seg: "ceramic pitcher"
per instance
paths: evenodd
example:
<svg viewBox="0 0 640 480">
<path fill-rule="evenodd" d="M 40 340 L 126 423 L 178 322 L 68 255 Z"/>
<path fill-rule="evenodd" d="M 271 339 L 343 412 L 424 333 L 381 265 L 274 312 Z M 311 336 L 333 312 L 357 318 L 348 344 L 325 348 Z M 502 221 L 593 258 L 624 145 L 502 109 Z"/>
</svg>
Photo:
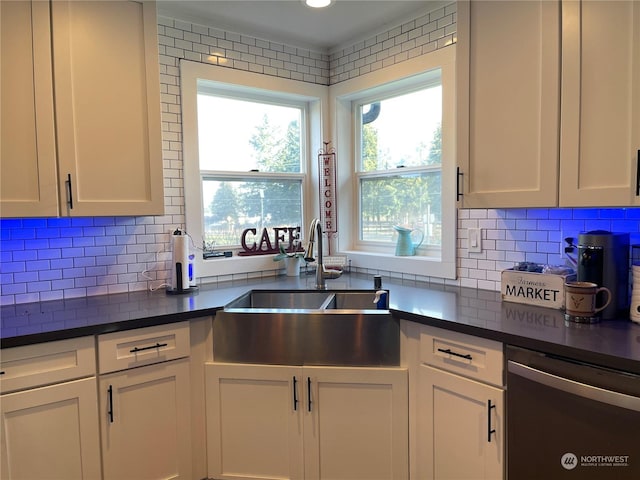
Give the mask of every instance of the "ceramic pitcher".
<svg viewBox="0 0 640 480">
<path fill-rule="evenodd" d="M 402 227 L 397 225 L 392 227 L 398 232 L 398 236 L 395 253 L 396 256 L 411 256 L 415 255 L 416 250 L 421 244 L 425 235 L 421 230 Z M 412 236 L 412 232 L 417 232 L 415 237 L 419 237 L 419 241 L 414 243 Z"/>
</svg>

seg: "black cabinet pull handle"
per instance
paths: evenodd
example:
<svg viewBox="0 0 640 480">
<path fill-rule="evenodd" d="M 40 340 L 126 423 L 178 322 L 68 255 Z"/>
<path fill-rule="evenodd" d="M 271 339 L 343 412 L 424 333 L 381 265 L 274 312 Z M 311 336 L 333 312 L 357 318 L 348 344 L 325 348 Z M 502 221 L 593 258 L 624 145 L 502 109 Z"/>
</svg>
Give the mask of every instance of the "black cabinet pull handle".
<svg viewBox="0 0 640 480">
<path fill-rule="evenodd" d="M 450 349 L 444 349 L 438 348 L 437 350 L 440 352 L 446 353 L 450 355 L 456 356 L 462 358 L 470 360 L 472 360 L 473 357 L 469 354 L 462 354 L 455 352 Z"/>
<path fill-rule="evenodd" d="M 307 387 L 308 407 L 308 411 L 310 412 L 312 411 L 312 407 L 311 390 L 312 392 L 311 384 L 311 380 L 309 376 L 307 379 Z"/>
<path fill-rule="evenodd" d="M 463 179 L 464 173 L 460 171 L 460 167 L 457 167 L 456 172 L 457 172 L 456 183 L 456 201 L 460 201 L 461 197 L 463 197 L 462 189 L 460 183 L 462 177 Z"/>
<path fill-rule="evenodd" d="M 636 183 L 636 196 L 640 196 L 640 148 L 637 152 L 637 163 L 636 168 L 637 166 Z"/>
<path fill-rule="evenodd" d="M 298 410 L 297 409 L 298 400 L 297 395 L 297 381 L 296 376 L 293 376 L 293 403 L 294 411 Z"/>
<path fill-rule="evenodd" d="M 72 193 L 71 176 L 72 175 L 68 174 L 68 177 L 65 183 L 67 188 L 68 196 L 68 204 L 70 209 L 73 209 L 73 198 Z"/>
<path fill-rule="evenodd" d="M 169 344 L 166 343 L 160 344 L 161 343 L 157 343 L 154 345 L 138 348 L 139 347 L 135 347 L 129 351 L 131 352 L 129 353 L 135 353 L 143 351 L 148 350 L 164 347 L 165 347 Z"/>
<path fill-rule="evenodd" d="M 112 385 L 109 385 L 107 393 L 108 393 L 108 409 L 107 413 L 109 418 L 109 423 L 113 423 L 114 419 L 113 412 L 113 392 Z"/>
<path fill-rule="evenodd" d="M 491 413 L 492 409 L 496 408 L 496 405 L 491 403 L 493 402 L 489 398 L 488 402 L 487 406 L 488 406 L 487 410 L 488 418 L 487 441 L 491 444 L 491 435 L 495 433 L 497 431 L 494 429 L 492 429 Z"/>
<path fill-rule="evenodd" d="M 0 371 L 0 375 L 4 375 L 5 373 L 5 371 Z"/>
</svg>

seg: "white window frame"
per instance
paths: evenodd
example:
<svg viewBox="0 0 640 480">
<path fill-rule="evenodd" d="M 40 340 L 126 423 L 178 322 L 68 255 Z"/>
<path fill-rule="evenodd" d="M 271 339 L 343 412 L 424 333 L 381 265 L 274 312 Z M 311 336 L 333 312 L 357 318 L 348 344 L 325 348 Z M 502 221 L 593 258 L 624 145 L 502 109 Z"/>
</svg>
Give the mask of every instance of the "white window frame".
<svg viewBox="0 0 640 480">
<path fill-rule="evenodd" d="M 434 167 L 430 165 L 402 167 L 402 170 L 392 169 L 369 171 L 364 171 L 361 164 L 362 154 L 361 147 L 362 117 L 359 113 L 360 107 L 374 102 L 396 97 L 441 85 L 441 78 L 440 69 L 434 69 L 420 75 L 420 83 L 400 86 L 396 88 L 392 88 L 383 94 L 359 96 L 351 100 L 354 126 L 354 169 L 357 204 L 357 212 L 362 212 L 361 197 L 361 179 L 378 179 L 405 175 L 429 173 L 434 171 L 441 172 L 441 166 Z M 354 244 L 356 250 L 384 253 L 389 251 L 390 242 L 369 241 L 360 238 L 360 230 L 362 226 L 362 218 L 357 218 L 358 224 L 358 229 Z M 422 252 L 433 250 L 433 247 L 428 246 L 423 243 L 420 248 Z M 435 252 L 440 256 L 440 248 Z"/>
<path fill-rule="evenodd" d="M 317 169 L 312 162 L 315 158 L 313 154 L 321 149 L 323 144 L 323 132 L 329 131 L 323 123 L 327 120 L 328 100 L 326 86 L 318 85 L 206 64 L 182 60 L 180 64 L 181 76 L 185 210 L 186 230 L 197 247 L 201 247 L 204 229 L 201 180 L 198 152 L 197 107 L 198 79 L 216 83 L 227 92 L 242 92 L 258 98 L 269 98 L 298 103 L 307 103 L 307 116 L 308 134 L 302 160 L 301 170 L 304 175 L 303 184 L 303 216 L 300 234 L 305 235 L 305 226 L 318 208 L 317 196 L 312 193 L 317 187 Z M 203 259 L 200 253 L 196 257 L 196 276 L 205 283 L 208 277 L 245 273 L 251 276 L 259 276 L 261 271 L 278 269 L 278 264 L 273 262 L 273 255 L 237 256 L 226 258 Z"/>
<path fill-rule="evenodd" d="M 333 137 L 336 141 L 338 168 L 337 178 L 340 201 L 338 213 L 338 232 L 336 250 L 350 258 L 354 266 L 379 270 L 451 279 L 456 279 L 456 244 L 457 213 L 455 193 L 456 176 L 455 133 L 456 118 L 455 105 L 455 45 L 390 66 L 329 87 L 330 104 L 333 108 L 332 117 Z M 441 69 L 443 111 L 442 109 L 442 245 L 439 258 L 428 256 L 395 256 L 393 251 L 383 253 L 374 248 L 369 248 L 359 240 L 359 220 L 353 216 L 359 215 L 359 190 L 356 164 L 359 160 L 357 142 L 358 137 L 357 122 L 353 113 L 353 102 L 405 88 L 410 89 L 426 83 L 434 69 Z"/>
</svg>

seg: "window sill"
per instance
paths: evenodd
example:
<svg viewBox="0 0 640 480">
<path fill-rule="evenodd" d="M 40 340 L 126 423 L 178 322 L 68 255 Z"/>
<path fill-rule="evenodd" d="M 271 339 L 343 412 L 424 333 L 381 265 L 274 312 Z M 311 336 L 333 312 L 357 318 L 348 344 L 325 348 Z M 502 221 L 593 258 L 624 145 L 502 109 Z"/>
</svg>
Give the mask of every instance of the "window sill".
<svg viewBox="0 0 640 480">
<path fill-rule="evenodd" d="M 247 273 L 252 273 L 279 270 L 284 269 L 284 261 L 274 262 L 273 259 L 275 255 L 267 254 L 269 255 L 240 256 L 236 256 L 225 258 L 200 259 L 196 267 L 196 275 L 198 278 L 203 277 L 209 277 Z"/>
<path fill-rule="evenodd" d="M 435 277 L 449 279 L 456 279 L 456 267 L 455 260 L 448 262 L 438 258 L 422 256 L 397 256 L 389 254 L 375 253 L 359 251 L 343 251 L 339 253 L 347 256 L 351 261 L 352 267 L 372 269 L 378 269 L 382 271 L 386 271 Z"/>
</svg>

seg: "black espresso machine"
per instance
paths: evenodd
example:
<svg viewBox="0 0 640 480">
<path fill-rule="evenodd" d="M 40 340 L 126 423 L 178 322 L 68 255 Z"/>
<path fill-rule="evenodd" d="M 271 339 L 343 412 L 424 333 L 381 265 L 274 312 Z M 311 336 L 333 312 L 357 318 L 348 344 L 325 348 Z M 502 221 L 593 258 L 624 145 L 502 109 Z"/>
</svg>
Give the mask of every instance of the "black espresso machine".
<svg viewBox="0 0 640 480">
<path fill-rule="evenodd" d="M 629 233 L 614 233 L 602 230 L 595 230 L 579 234 L 578 243 L 577 276 L 578 281 L 592 282 L 605 287 L 611 291 L 611 301 L 608 307 L 601 312 L 601 319 L 628 318 L 629 298 Z M 607 299 L 598 298 L 598 306 Z"/>
</svg>

